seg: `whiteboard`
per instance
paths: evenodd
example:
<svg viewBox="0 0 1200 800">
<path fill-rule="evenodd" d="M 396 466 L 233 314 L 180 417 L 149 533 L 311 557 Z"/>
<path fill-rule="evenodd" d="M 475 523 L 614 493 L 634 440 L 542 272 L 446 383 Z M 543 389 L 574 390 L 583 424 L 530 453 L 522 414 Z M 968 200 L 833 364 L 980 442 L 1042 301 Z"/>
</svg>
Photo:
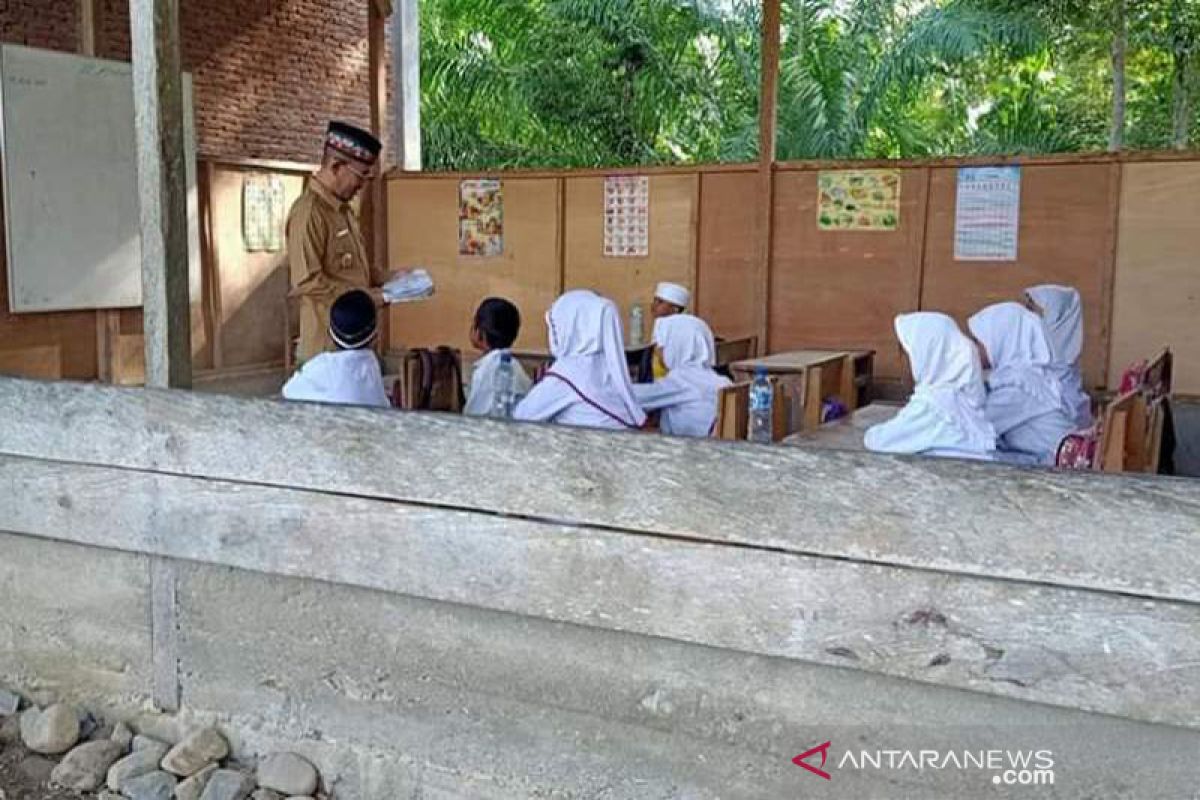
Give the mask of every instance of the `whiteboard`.
<svg viewBox="0 0 1200 800">
<path fill-rule="evenodd" d="M 9 306 L 12 313 L 141 306 L 140 234 L 131 65 L 123 63 L 5 44 L 0 49 L 0 152 L 2 156 Z M 199 224 L 191 77 L 184 75 L 184 115 L 189 238 L 189 291 L 193 298 L 200 297 Z"/>
</svg>

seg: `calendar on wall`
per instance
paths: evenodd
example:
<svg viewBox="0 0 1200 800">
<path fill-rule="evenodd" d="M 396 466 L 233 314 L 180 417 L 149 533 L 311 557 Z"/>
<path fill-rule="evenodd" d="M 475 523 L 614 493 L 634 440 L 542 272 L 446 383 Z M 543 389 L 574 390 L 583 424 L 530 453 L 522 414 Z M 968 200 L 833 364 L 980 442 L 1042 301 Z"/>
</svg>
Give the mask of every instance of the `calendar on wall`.
<svg viewBox="0 0 1200 800">
<path fill-rule="evenodd" d="M 613 176 L 605 179 L 604 228 L 604 257 L 646 257 L 649 253 L 649 181 L 647 176 Z"/>
</svg>

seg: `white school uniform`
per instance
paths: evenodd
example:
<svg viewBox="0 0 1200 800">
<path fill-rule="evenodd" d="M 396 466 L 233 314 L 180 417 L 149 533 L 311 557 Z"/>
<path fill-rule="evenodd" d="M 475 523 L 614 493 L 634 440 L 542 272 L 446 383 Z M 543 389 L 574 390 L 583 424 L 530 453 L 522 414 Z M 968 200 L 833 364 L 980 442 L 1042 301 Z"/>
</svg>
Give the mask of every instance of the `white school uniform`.
<svg viewBox="0 0 1200 800">
<path fill-rule="evenodd" d="M 526 421 L 546 421 L 575 426 L 617 429 L 638 429 L 645 423 L 645 415 L 633 395 L 626 362 L 618 312 L 614 302 L 587 290 L 573 290 L 561 296 L 546 314 L 553 365 L 516 408 L 513 418 Z"/>
<path fill-rule="evenodd" d="M 502 354 L 512 352 L 507 349 L 495 349 L 486 353 L 475 362 L 465 407 L 462 413 L 474 416 L 489 416 L 493 413 L 496 397 L 494 381 L 502 360 Z M 518 360 L 512 358 L 513 385 L 517 401 L 529 393 L 532 383 Z"/>
<path fill-rule="evenodd" d="M 984 411 L 997 433 L 1001 460 L 1053 466 L 1059 443 L 1075 427 L 1063 401 L 1059 382 L 1050 369 L 1052 358 L 1050 345 L 1038 316 L 1017 303 L 1008 302 L 989 306 L 969 318 L 969 329 L 985 349 L 992 368 L 987 380 L 988 392 Z"/>
<path fill-rule="evenodd" d="M 1075 288 L 1053 285 L 1042 285 L 1028 288 L 1025 293 L 1043 310 L 1041 319 L 1052 353 L 1051 370 L 1059 385 L 1068 414 L 1077 428 L 1086 428 L 1092 424 L 1091 400 L 1084 388 L 1079 360 L 1081 356 L 1084 338 L 1082 305 L 1079 293 Z"/>
<path fill-rule="evenodd" d="M 914 392 L 905 407 L 891 420 L 867 429 L 864 439 L 865 448 L 878 452 L 956 457 L 989 460 L 995 456 L 996 432 L 984 415 L 984 391 L 979 355 L 973 343 L 963 335 L 950 317 L 933 311 L 898 315 L 894 324 L 898 339 L 909 357 L 915 385 Z"/>
<path fill-rule="evenodd" d="M 384 388 L 380 364 L 374 350 L 364 348 L 320 353 L 303 364 L 286 383 L 282 392 L 284 398 L 290 400 L 382 407 L 390 407 L 391 403 Z"/>
<path fill-rule="evenodd" d="M 712 370 L 715 359 L 715 345 L 712 332 L 704 321 L 691 315 L 678 314 L 656 319 L 653 335 L 654 342 L 661 350 L 663 362 L 669 372 L 665 378 L 648 384 L 633 384 L 634 393 L 644 411 L 661 410 L 659 427 L 662 432 L 669 435 L 703 437 L 711 435 L 715 423 L 719 390 L 732 382 Z"/>
</svg>

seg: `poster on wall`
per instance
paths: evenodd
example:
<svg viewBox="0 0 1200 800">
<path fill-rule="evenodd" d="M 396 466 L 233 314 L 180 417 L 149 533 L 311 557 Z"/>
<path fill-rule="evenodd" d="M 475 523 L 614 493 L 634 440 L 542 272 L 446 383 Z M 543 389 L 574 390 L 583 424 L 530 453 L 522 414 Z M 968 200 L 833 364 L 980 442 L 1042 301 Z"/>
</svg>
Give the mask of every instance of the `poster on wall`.
<svg viewBox="0 0 1200 800">
<path fill-rule="evenodd" d="M 613 176 L 605 179 L 604 229 L 604 257 L 645 257 L 649 255 L 649 181 L 647 176 Z"/>
<path fill-rule="evenodd" d="M 1020 167 L 987 167 L 983 168 L 962 168 L 958 169 L 955 227 L 954 258 L 960 261 L 1016 261 L 1018 252 L 1021 175 Z"/>
<path fill-rule="evenodd" d="M 850 171 L 820 171 L 818 182 L 819 197 L 817 215 L 818 229 L 830 231 L 896 231 L 900 226 L 901 173 L 894 170 L 854 170 Z"/>
<path fill-rule="evenodd" d="M 247 252 L 280 252 L 283 248 L 285 212 L 285 192 L 283 180 L 278 175 L 262 174 L 247 174 L 243 180 L 243 233 L 244 245 Z"/>
<path fill-rule="evenodd" d="M 464 256 L 495 257 L 503 254 L 503 215 L 501 181 L 492 179 L 461 180 L 459 190 L 459 254 Z"/>
</svg>

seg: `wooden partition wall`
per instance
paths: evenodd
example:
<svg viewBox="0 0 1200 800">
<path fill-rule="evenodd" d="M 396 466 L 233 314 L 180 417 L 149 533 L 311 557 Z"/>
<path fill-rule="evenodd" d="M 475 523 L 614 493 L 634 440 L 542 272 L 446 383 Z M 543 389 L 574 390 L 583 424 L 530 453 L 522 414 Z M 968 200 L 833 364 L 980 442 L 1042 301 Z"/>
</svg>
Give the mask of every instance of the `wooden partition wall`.
<svg viewBox="0 0 1200 800">
<path fill-rule="evenodd" d="M 884 379 L 907 379 L 891 324 L 896 314 L 919 309 L 946 311 L 963 323 L 976 310 L 995 301 L 1020 300 L 1025 287 L 1045 282 L 1077 286 L 1084 300 L 1086 338 L 1082 365 L 1089 386 L 1115 383 L 1127 363 L 1169 345 L 1179 353 L 1176 387 L 1183 393 L 1200 393 L 1200 336 L 1194 323 L 1200 311 L 1200 201 L 1200 162 L 1175 155 L 1153 154 L 1135 156 L 1081 156 L 981 161 L 784 163 L 774 169 L 770 264 L 758 257 L 760 182 L 752 165 L 648 170 L 651 188 L 651 255 L 641 260 L 602 257 L 602 171 L 498 174 L 504 185 L 505 254 L 492 260 L 457 256 L 457 195 L 459 180 L 480 175 L 394 173 L 389 181 L 391 267 L 429 267 L 439 288 L 433 301 L 392 309 L 393 346 L 449 344 L 466 348 L 471 311 L 489 293 L 511 297 L 525 314 L 521 346 L 545 346 L 542 314 L 559 291 L 584 286 L 607 294 L 620 304 L 627 326 L 630 303 L 647 303 L 657 280 L 680 281 L 694 288 L 696 309 L 721 337 L 765 334 L 770 351 L 804 347 L 876 349 L 876 375 Z M 1023 166 L 1019 255 L 1016 262 L 964 262 L 953 259 L 957 168 L 1004 162 Z M 821 169 L 897 168 L 903 176 L 899 228 L 896 232 L 832 232 L 817 229 L 817 181 Z"/>
</svg>

